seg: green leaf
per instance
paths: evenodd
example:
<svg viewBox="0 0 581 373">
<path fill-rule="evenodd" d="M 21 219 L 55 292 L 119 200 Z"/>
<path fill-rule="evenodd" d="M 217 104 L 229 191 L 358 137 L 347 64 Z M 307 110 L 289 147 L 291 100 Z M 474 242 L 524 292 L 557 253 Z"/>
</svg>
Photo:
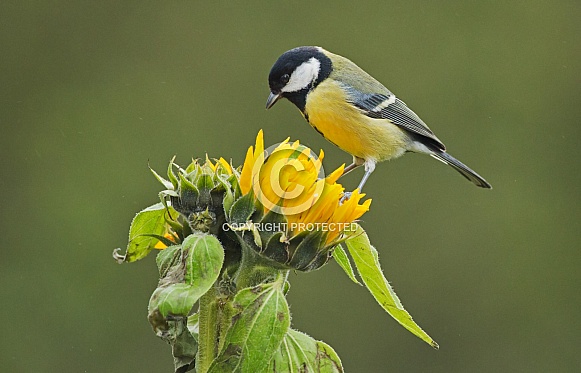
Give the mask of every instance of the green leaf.
<svg viewBox="0 0 581 373">
<path fill-rule="evenodd" d="M 161 243 L 164 244 L 167 248 L 167 246 L 171 246 L 176 244 L 177 243 L 163 236 L 154 234 L 146 234 L 143 236 L 147 236 L 155 238 Z"/>
<path fill-rule="evenodd" d="M 174 358 L 174 372 L 182 372 L 191 371 L 195 364 L 195 359 L 198 348 L 198 344 L 196 338 L 190 332 L 186 324 L 189 322 L 185 319 L 170 322 L 179 325 L 178 329 L 179 333 L 173 338 L 169 340 L 165 340 L 172 346 L 172 354 Z"/>
<path fill-rule="evenodd" d="M 171 197 L 178 197 L 179 199 L 179 195 L 176 191 L 167 189 L 169 190 L 165 190 L 158 193 L 158 195 L 162 204 L 166 207 L 169 205 L 168 202 L 170 199 L 171 201 Z"/>
<path fill-rule="evenodd" d="M 289 329 L 280 347 L 275 354 L 274 358 L 271 362 L 269 368 L 269 372 L 282 372 L 297 373 L 301 372 L 326 373 L 343 372 L 341 361 L 333 349 L 324 342 L 318 341 L 305 334 L 295 330 Z"/>
<path fill-rule="evenodd" d="M 343 369 L 341 361 L 339 357 L 336 353 L 331 346 L 322 341 L 317 341 L 317 348 L 318 354 L 317 356 L 320 361 L 320 372 L 343 372 Z"/>
<path fill-rule="evenodd" d="M 438 344 L 414 322 L 410 314 L 404 309 L 402 304 L 385 277 L 382 271 L 378 258 L 378 254 L 375 248 L 371 245 L 367 235 L 358 224 L 354 234 L 345 243 L 354 261 L 359 274 L 368 289 L 376 300 L 382 307 L 386 311 L 397 321 L 412 333 L 438 350 Z"/>
<path fill-rule="evenodd" d="M 171 232 L 173 241 L 169 244 L 165 244 L 168 246 L 175 245 L 177 242 L 178 244 L 182 242 L 183 237 L 185 237 L 184 232 L 184 224 L 182 224 L 179 220 L 176 220 L 168 219 L 168 216 L 166 216 L 166 222 L 169 226 L 173 232 Z M 185 223 L 186 226 L 188 224 L 186 223 Z"/>
<path fill-rule="evenodd" d="M 181 256 L 181 245 L 173 245 L 175 246 L 170 246 L 163 250 L 159 252 L 156 258 L 156 262 L 160 276 L 160 278 L 166 277 L 170 269 L 177 264 Z"/>
<path fill-rule="evenodd" d="M 148 255 L 155 245 L 159 240 L 154 236 L 163 236 L 165 229 L 165 215 L 168 210 L 172 216 L 177 216 L 177 212 L 171 208 L 167 209 L 162 203 L 158 203 L 139 212 L 132 221 L 129 234 L 129 241 L 124 262 L 133 262 L 141 259 Z"/>
<path fill-rule="evenodd" d="M 224 250 L 216 237 L 207 234 L 197 233 L 187 237 L 181 246 L 181 253 L 169 253 L 158 261 L 160 272 L 165 272 L 165 276 L 160 281 L 160 285 L 152 294 L 149 304 L 149 315 L 159 313 L 166 319 L 168 315 L 177 316 L 188 316 L 195 302 L 210 289 L 219 276 L 224 258 Z M 168 269 L 168 263 L 174 264 Z M 176 260 L 175 255 L 181 256 Z"/>
<path fill-rule="evenodd" d="M 276 282 L 268 284 L 262 284 L 258 286 L 241 290 L 235 297 L 233 303 L 234 309 L 239 311 L 232 319 L 233 323 L 226 334 L 224 346 L 208 371 L 212 373 L 223 372 L 263 372 L 267 370 L 269 363 L 280 346 L 290 326 L 290 315 L 287 302 L 282 291 L 284 281 L 281 276 Z"/>
<path fill-rule="evenodd" d="M 203 294 L 207 291 L 218 278 L 224 261 L 224 250 L 218 239 L 213 235 L 201 233 L 195 233 L 185 238 L 183 245 L 186 267 L 186 271 L 184 279 L 186 283 L 204 289 Z"/>
<path fill-rule="evenodd" d="M 150 313 L 156 310 L 166 319 L 168 315 L 175 316 L 187 316 L 191 310 L 194 304 L 204 292 L 199 291 L 190 285 L 183 283 L 175 283 L 167 286 L 160 287 L 155 290 L 151 297 L 149 307 Z"/>
<path fill-rule="evenodd" d="M 190 370 L 194 367 L 196 355 L 198 350 L 198 344 L 195 336 L 190 332 L 188 324 L 190 319 L 182 318 L 176 318 L 169 320 L 161 318 L 159 313 L 149 314 L 149 319 L 158 337 L 165 341 L 172 346 L 172 353 L 174 360 L 174 364 L 175 372 L 185 372 Z"/>
<path fill-rule="evenodd" d="M 332 254 L 335 260 L 348 276 L 353 282 L 359 285 L 363 285 L 357 280 L 349 259 L 345 251 L 341 245 L 337 245 L 334 249 Z"/>
</svg>

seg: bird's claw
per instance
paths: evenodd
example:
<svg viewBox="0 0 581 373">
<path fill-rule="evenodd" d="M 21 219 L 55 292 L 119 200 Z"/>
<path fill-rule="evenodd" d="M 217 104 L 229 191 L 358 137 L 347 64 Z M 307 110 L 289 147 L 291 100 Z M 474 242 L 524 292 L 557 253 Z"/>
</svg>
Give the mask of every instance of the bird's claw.
<svg viewBox="0 0 581 373">
<path fill-rule="evenodd" d="M 344 192 L 344 193 L 339 202 L 341 204 L 342 204 L 351 197 L 352 193 L 353 192 Z"/>
</svg>

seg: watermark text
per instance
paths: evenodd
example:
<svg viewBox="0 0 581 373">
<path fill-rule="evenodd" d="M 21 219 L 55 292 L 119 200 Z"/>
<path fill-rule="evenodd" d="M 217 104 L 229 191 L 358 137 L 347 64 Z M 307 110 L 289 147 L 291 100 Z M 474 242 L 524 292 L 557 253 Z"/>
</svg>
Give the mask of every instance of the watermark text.
<svg viewBox="0 0 581 373">
<path fill-rule="evenodd" d="M 294 222 L 290 223 L 282 222 L 265 222 L 263 223 L 247 222 L 245 223 L 224 223 L 222 227 L 224 231 L 239 231 L 246 230 L 270 232 L 276 232 L 278 231 L 283 232 L 306 231 L 337 231 L 341 232 L 346 231 L 355 231 L 357 228 L 357 222 L 310 222 L 306 223 L 302 222 Z"/>
</svg>

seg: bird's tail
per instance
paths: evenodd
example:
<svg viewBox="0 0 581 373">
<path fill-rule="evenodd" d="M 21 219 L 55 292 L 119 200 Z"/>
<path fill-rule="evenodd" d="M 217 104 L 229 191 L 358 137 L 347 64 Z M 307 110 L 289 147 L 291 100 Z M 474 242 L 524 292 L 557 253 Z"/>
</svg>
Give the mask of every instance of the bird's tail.
<svg viewBox="0 0 581 373">
<path fill-rule="evenodd" d="M 444 151 L 440 150 L 432 149 L 431 156 L 451 166 L 463 176 L 477 186 L 483 188 L 492 189 L 492 186 L 483 178 L 474 171 L 464 164 L 449 154 Z"/>
</svg>

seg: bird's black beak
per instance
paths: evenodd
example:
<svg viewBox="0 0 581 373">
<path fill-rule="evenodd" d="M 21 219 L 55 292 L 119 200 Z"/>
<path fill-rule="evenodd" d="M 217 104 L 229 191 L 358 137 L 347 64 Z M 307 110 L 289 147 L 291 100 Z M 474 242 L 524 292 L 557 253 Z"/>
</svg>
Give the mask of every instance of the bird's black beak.
<svg viewBox="0 0 581 373">
<path fill-rule="evenodd" d="M 266 105 L 266 109 L 270 109 L 282 96 L 282 93 L 274 94 L 276 93 L 271 92 L 267 100 Z"/>
</svg>

